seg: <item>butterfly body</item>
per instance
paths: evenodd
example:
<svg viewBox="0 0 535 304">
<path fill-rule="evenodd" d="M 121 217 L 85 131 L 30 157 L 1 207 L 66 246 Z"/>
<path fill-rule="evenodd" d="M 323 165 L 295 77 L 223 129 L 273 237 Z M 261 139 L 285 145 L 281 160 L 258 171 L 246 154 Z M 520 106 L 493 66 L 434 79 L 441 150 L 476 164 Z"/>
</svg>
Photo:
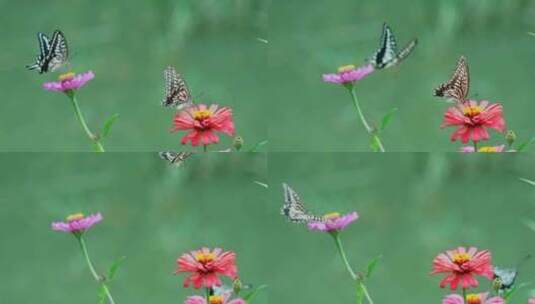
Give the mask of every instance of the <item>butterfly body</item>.
<svg viewBox="0 0 535 304">
<path fill-rule="evenodd" d="M 284 183 L 283 182 L 284 198 L 284 203 L 281 209 L 281 214 L 285 216 L 290 222 L 297 223 L 321 222 L 325 221 L 323 217 L 316 216 L 308 212 L 304 206 L 299 196 L 291 187 Z"/>
<path fill-rule="evenodd" d="M 52 39 L 49 39 L 47 35 L 43 33 L 38 33 L 37 36 L 38 37 L 40 53 L 36 58 L 36 62 L 33 64 L 26 67 L 30 70 L 37 70 L 41 74 L 54 71 L 67 63 L 69 54 L 67 42 L 65 36 L 59 29 L 53 32 Z"/>
<path fill-rule="evenodd" d="M 417 38 L 411 41 L 400 51 L 398 51 L 396 39 L 390 27 L 385 23 L 383 26 L 383 30 L 382 35 L 380 41 L 380 47 L 375 53 L 368 61 L 377 69 L 386 69 L 397 65 L 409 56 L 412 52 L 418 43 Z"/>
<path fill-rule="evenodd" d="M 165 96 L 162 103 L 163 107 L 173 107 L 179 110 L 192 105 L 192 97 L 189 89 L 186 82 L 183 78 L 173 67 L 170 66 L 165 69 L 164 73 L 165 83 Z"/>
<path fill-rule="evenodd" d="M 446 82 L 442 84 L 436 89 L 435 88 L 434 96 L 441 97 L 454 100 L 458 103 L 463 104 L 467 102 L 468 95 L 469 91 L 470 81 L 470 75 L 468 66 L 465 57 L 461 56 L 458 61 L 457 66 L 453 74 L 450 79 Z"/>
<path fill-rule="evenodd" d="M 194 154 L 191 152 L 180 152 L 166 151 L 162 151 L 164 152 L 159 152 L 159 154 L 160 158 L 167 161 L 171 164 L 173 164 L 179 166 L 188 158 Z"/>
</svg>

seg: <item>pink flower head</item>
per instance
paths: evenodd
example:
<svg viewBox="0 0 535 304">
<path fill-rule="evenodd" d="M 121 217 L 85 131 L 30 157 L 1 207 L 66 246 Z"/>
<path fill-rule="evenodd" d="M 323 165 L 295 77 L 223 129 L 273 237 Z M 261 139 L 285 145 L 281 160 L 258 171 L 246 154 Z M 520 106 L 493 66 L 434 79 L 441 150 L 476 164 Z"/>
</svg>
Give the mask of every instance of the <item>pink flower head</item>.
<svg viewBox="0 0 535 304">
<path fill-rule="evenodd" d="M 497 153 L 504 152 L 506 146 L 504 145 L 500 145 L 498 146 L 485 146 L 478 148 L 477 152 L 488 153 Z M 464 146 L 460 148 L 460 152 L 467 153 L 472 153 L 476 152 L 474 147 L 472 146 Z"/>
<path fill-rule="evenodd" d="M 535 298 L 531 298 L 528 300 L 528 304 L 535 304 Z"/>
<path fill-rule="evenodd" d="M 446 273 L 446 276 L 440 281 L 440 287 L 443 288 L 449 284 L 452 290 L 456 289 L 460 282 L 462 288 L 477 287 L 479 284 L 474 275 L 480 275 L 492 280 L 494 276 L 491 254 L 488 250 L 478 251 L 474 246 L 467 249 L 464 247 L 459 247 L 442 253 L 433 260 L 433 270 L 430 274 Z"/>
<path fill-rule="evenodd" d="M 491 104 L 487 101 L 482 101 L 478 104 L 476 101 L 470 100 L 463 104 L 459 104 L 455 107 L 449 108 L 445 114 L 444 119 L 441 125 L 441 128 L 452 126 L 458 126 L 457 130 L 452 133 L 451 138 L 452 142 L 460 139 L 463 144 L 465 144 L 471 140 L 475 142 L 489 139 L 489 134 L 487 128 L 494 129 L 502 133 L 505 133 L 506 126 L 502 110 L 504 109 L 500 103 Z"/>
<path fill-rule="evenodd" d="M 51 225 L 52 230 L 59 231 L 75 233 L 82 233 L 87 230 L 95 224 L 103 220 L 103 216 L 99 213 L 87 216 L 85 216 L 81 213 L 80 213 L 70 215 L 66 218 L 66 222 L 53 222 Z"/>
<path fill-rule="evenodd" d="M 183 136 L 181 141 L 183 145 L 190 141 L 191 141 L 192 146 L 207 145 L 219 142 L 219 138 L 215 132 L 221 132 L 230 136 L 234 136 L 235 131 L 231 108 L 221 107 L 217 105 L 210 105 L 209 107 L 203 104 L 198 104 L 187 108 L 179 112 L 175 115 L 173 132 L 180 130 L 190 130 L 187 134 Z"/>
<path fill-rule="evenodd" d="M 327 74 L 323 74 L 322 78 L 324 82 L 339 84 L 345 84 L 350 83 L 361 80 L 373 72 L 374 68 L 372 64 L 369 64 L 364 66 L 357 68 L 353 65 L 343 66 L 339 68 L 337 73 Z"/>
<path fill-rule="evenodd" d="M 76 75 L 75 73 L 70 73 L 64 74 L 59 76 L 59 81 L 55 82 L 48 82 L 43 84 L 43 89 L 51 91 L 57 91 L 64 92 L 69 91 L 76 90 L 84 86 L 88 82 L 93 79 L 95 75 L 92 71 L 90 71 Z"/>
<path fill-rule="evenodd" d="M 230 293 L 226 293 L 222 295 L 213 295 L 208 297 L 208 301 L 207 302 L 206 297 L 198 296 L 191 296 L 186 299 L 184 303 L 185 304 L 246 304 L 246 303 L 243 299 L 239 298 L 234 299 L 230 299 L 231 295 Z"/>
<path fill-rule="evenodd" d="M 442 304 L 504 304 L 505 302 L 503 298 L 497 296 L 488 298 L 489 293 L 481 293 L 477 294 L 468 294 L 466 297 L 466 303 L 462 296 L 456 294 L 452 294 L 447 296 L 443 299 Z"/>
<path fill-rule="evenodd" d="M 357 212 L 352 212 L 352 213 L 341 215 L 338 213 L 334 213 L 323 216 L 324 221 L 313 221 L 308 224 L 308 229 L 312 231 L 330 232 L 343 230 L 347 226 L 354 221 L 358 219 L 358 215 Z"/>
<path fill-rule="evenodd" d="M 184 279 L 184 287 L 188 287 L 192 282 L 195 289 L 204 287 L 209 288 L 216 286 L 221 286 L 221 281 L 218 275 L 223 275 L 236 280 L 238 271 L 235 261 L 235 253 L 230 251 L 224 251 L 220 248 L 216 248 L 212 250 L 208 248 L 202 248 L 182 255 L 177 261 L 178 268 L 175 273 L 186 272 L 192 273 Z"/>
</svg>

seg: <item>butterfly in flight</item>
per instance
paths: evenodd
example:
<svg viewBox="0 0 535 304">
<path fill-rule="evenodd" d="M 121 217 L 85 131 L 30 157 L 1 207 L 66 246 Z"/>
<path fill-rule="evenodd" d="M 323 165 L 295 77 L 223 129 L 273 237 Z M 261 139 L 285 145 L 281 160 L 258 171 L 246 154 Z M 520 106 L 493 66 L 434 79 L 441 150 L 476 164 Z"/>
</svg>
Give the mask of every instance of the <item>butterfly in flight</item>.
<svg viewBox="0 0 535 304">
<path fill-rule="evenodd" d="M 189 89 L 185 81 L 180 74 L 179 75 L 173 67 L 170 66 L 165 69 L 164 73 L 165 83 L 165 97 L 163 100 L 162 105 L 165 107 L 174 107 L 180 110 L 191 105 L 192 105 L 192 97 Z"/>
<path fill-rule="evenodd" d="M 323 222 L 325 218 L 316 216 L 308 212 L 305 208 L 300 198 L 296 192 L 289 186 L 283 182 L 284 198 L 284 204 L 281 210 L 281 214 L 287 217 L 288 220 L 293 223 Z"/>
<path fill-rule="evenodd" d="M 380 47 L 375 53 L 369 60 L 373 66 L 377 69 L 384 69 L 392 67 L 398 64 L 410 55 L 418 43 L 417 38 L 411 41 L 400 51 L 398 51 L 396 39 L 390 27 L 385 23 L 383 25 L 383 30 L 380 42 Z"/>
<path fill-rule="evenodd" d="M 55 30 L 51 39 L 45 34 L 41 32 L 37 34 L 40 51 L 36 58 L 36 62 L 32 65 L 25 66 L 30 70 L 37 70 L 40 74 L 54 71 L 67 63 L 69 52 L 67 42 L 64 34 L 59 30 Z"/>
<path fill-rule="evenodd" d="M 470 79 L 469 70 L 465 57 L 461 56 L 458 61 L 457 66 L 453 74 L 450 79 L 446 82 L 442 84 L 436 89 L 435 88 L 434 96 L 441 97 L 454 100 L 458 103 L 466 103 L 468 96 L 470 83 Z"/>
<path fill-rule="evenodd" d="M 179 166 L 183 164 L 186 159 L 187 159 L 194 154 L 191 152 L 180 152 L 166 151 L 162 151 L 164 152 L 159 152 L 159 155 L 161 159 L 166 161 L 173 165 L 175 165 Z"/>
</svg>

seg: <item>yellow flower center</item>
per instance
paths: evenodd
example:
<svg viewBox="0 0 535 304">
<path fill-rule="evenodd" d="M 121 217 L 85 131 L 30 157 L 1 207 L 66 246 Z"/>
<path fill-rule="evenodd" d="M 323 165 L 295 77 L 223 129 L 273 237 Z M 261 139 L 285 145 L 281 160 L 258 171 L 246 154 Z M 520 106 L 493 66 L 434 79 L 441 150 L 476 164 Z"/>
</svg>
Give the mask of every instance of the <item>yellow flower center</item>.
<svg viewBox="0 0 535 304">
<path fill-rule="evenodd" d="M 477 294 L 468 294 L 466 297 L 466 303 L 469 304 L 481 304 L 481 297 Z"/>
<path fill-rule="evenodd" d="M 345 65 L 343 66 L 342 66 L 338 68 L 338 72 L 341 73 L 347 72 L 355 69 L 355 66 L 353 65 Z"/>
<path fill-rule="evenodd" d="M 480 148 L 479 147 L 478 152 L 489 153 L 495 153 L 499 152 L 498 149 L 498 147 L 486 146 Z"/>
<path fill-rule="evenodd" d="M 471 260 L 471 258 L 469 254 L 465 253 L 457 253 L 453 255 L 453 262 L 459 265 L 461 265 Z"/>
<path fill-rule="evenodd" d="M 215 254 L 214 254 L 210 252 L 207 253 L 203 252 L 199 252 L 195 254 L 195 259 L 199 262 L 203 264 L 205 264 L 214 261 L 216 257 Z"/>
<path fill-rule="evenodd" d="M 72 214 L 67 217 L 66 220 L 69 222 L 80 220 L 84 218 L 84 214 L 82 213 L 74 213 L 76 214 Z"/>
<path fill-rule="evenodd" d="M 213 296 L 209 296 L 209 304 L 223 304 L 224 300 L 224 297 L 220 295 L 211 295 Z"/>
<path fill-rule="evenodd" d="M 72 72 L 68 72 L 70 73 L 61 74 L 59 77 L 59 80 L 62 81 L 72 80 L 75 76 L 76 74 Z"/>
<path fill-rule="evenodd" d="M 340 217 L 340 213 L 337 212 L 334 212 L 326 214 L 322 217 L 326 220 L 336 219 Z"/>
<path fill-rule="evenodd" d="M 198 110 L 193 112 L 193 115 L 194 119 L 199 120 L 201 120 L 209 118 L 214 114 L 212 112 L 206 109 L 202 110 Z"/>
<path fill-rule="evenodd" d="M 464 106 L 463 113 L 464 115 L 469 117 L 473 117 L 481 113 L 482 111 L 481 107 L 477 106 L 466 106 L 465 108 Z"/>
</svg>

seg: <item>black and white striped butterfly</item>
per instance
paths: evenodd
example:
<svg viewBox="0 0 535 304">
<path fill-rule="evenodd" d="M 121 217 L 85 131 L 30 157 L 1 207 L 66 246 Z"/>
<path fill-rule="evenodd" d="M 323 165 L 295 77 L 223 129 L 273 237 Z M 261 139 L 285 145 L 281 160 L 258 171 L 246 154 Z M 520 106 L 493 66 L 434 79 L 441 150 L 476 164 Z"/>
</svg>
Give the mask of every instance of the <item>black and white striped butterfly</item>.
<svg viewBox="0 0 535 304">
<path fill-rule="evenodd" d="M 192 97 L 189 89 L 185 81 L 181 75 L 177 73 L 173 67 L 169 66 L 164 70 L 165 86 L 165 96 L 162 103 L 163 107 L 174 107 L 180 110 L 191 105 L 192 105 Z"/>
<path fill-rule="evenodd" d="M 159 152 L 159 154 L 160 158 L 164 160 L 169 162 L 171 164 L 179 166 L 187 159 L 194 154 L 191 152 L 180 152 L 166 151 L 162 151 L 164 152 Z"/>
<path fill-rule="evenodd" d="M 449 80 L 441 85 L 435 89 L 434 96 L 441 97 L 454 100 L 458 103 L 465 103 L 468 97 L 469 90 L 470 86 L 470 78 L 469 69 L 465 57 L 461 56 L 458 61 L 457 66 L 453 74 Z"/>
<path fill-rule="evenodd" d="M 373 66 L 377 69 L 384 69 L 392 67 L 398 64 L 410 55 L 416 46 L 418 41 L 417 38 L 411 41 L 400 51 L 398 51 L 396 39 L 390 27 L 385 23 L 383 25 L 383 30 L 380 42 L 380 47 L 375 53 L 369 60 Z"/>
<path fill-rule="evenodd" d="M 36 62 L 32 65 L 25 66 L 30 70 L 37 70 L 40 74 L 54 71 L 67 63 L 69 54 L 67 42 L 64 34 L 59 30 L 55 30 L 51 39 L 45 34 L 40 32 L 37 34 L 40 51 L 36 58 Z"/>
<path fill-rule="evenodd" d="M 304 206 L 300 198 L 296 192 L 289 186 L 285 183 L 283 183 L 284 199 L 284 204 L 281 210 L 281 214 L 285 216 L 290 222 L 297 223 L 321 222 L 325 221 L 323 217 L 316 216 L 308 212 Z"/>
</svg>

